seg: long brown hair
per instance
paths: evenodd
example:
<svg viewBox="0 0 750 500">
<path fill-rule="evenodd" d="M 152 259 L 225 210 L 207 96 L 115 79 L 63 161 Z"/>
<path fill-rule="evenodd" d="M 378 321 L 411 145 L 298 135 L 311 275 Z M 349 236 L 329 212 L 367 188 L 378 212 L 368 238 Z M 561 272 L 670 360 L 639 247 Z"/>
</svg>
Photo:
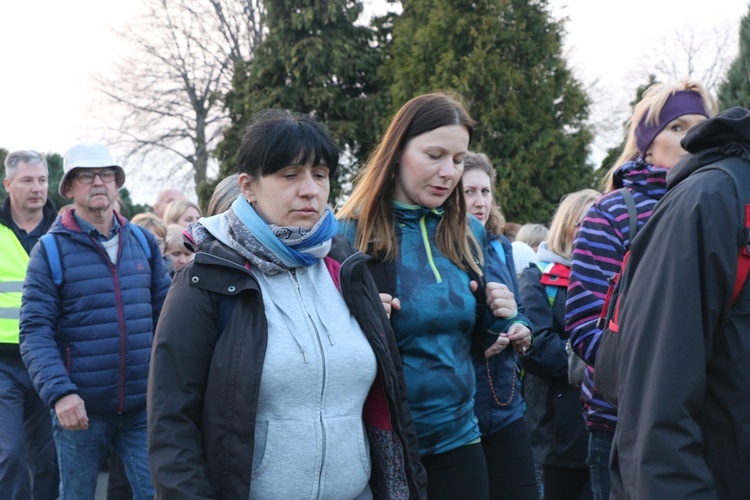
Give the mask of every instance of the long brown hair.
<svg viewBox="0 0 750 500">
<path fill-rule="evenodd" d="M 398 244 L 394 225 L 393 204 L 399 157 L 409 140 L 417 136 L 447 125 L 462 125 L 468 130 L 470 140 L 476 123 L 457 100 L 442 93 L 432 93 L 415 97 L 401 107 L 389 125 L 382 140 L 368 160 L 362 172 L 358 176 L 353 193 L 337 214 L 341 220 L 358 220 L 354 246 L 364 252 L 370 251 L 388 261 L 394 260 L 398 252 Z M 436 241 L 439 250 L 460 268 L 467 270 L 467 264 L 475 273 L 482 274 L 472 254 L 472 244 L 476 254 L 481 255 L 478 244 L 472 234 L 467 230 L 466 209 L 461 180 L 443 204 L 444 215 L 437 228 Z"/>
</svg>

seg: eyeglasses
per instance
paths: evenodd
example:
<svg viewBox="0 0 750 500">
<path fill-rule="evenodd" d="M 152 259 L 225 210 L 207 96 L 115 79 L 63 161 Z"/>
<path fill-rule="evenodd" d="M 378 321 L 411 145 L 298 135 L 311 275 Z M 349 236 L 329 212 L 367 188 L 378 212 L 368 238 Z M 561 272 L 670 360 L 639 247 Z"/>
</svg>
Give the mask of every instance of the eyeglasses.
<svg viewBox="0 0 750 500">
<path fill-rule="evenodd" d="M 106 183 L 114 181 L 116 177 L 116 170 L 103 170 L 105 171 L 96 172 L 82 171 L 74 174 L 75 178 L 82 184 L 90 184 L 94 182 L 95 176 L 99 176 L 100 180 L 104 183 Z"/>
</svg>

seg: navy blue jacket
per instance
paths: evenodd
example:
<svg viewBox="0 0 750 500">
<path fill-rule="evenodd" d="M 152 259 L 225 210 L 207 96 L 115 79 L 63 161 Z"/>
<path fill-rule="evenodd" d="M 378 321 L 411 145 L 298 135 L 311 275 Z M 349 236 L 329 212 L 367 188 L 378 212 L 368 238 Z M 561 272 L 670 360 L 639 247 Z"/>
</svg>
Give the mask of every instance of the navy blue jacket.
<svg viewBox="0 0 750 500">
<path fill-rule="evenodd" d="M 150 353 L 156 322 L 170 284 L 156 241 L 150 233 L 143 231 L 152 253 L 149 260 L 126 218 L 117 215 L 121 227 L 116 265 L 112 264 L 106 251 L 94 235 L 84 232 L 77 223 L 72 210 L 66 210 L 50 229 L 57 243 L 63 272 L 63 282 L 59 287 L 54 284 L 44 245 L 38 245 L 32 250 L 23 292 L 23 301 L 20 313 L 20 349 L 24 362 L 43 401 L 51 408 L 61 397 L 76 393 L 83 399 L 89 414 L 113 414 L 145 407 Z"/>
<path fill-rule="evenodd" d="M 541 283 L 542 272 L 538 266 L 525 268 L 519 279 L 519 294 L 527 315 L 533 327 L 534 343 L 522 361 L 526 371 L 524 382 L 524 394 L 527 405 L 526 417 L 529 424 L 534 459 L 539 463 L 571 468 L 584 468 L 587 452 L 588 434 L 586 430 L 580 400 L 580 387 L 568 384 L 568 359 L 565 347 L 568 338 L 565 329 L 565 306 L 567 295 L 567 287 L 558 287 L 552 305 L 545 285 Z"/>
<path fill-rule="evenodd" d="M 521 392 L 520 376 L 515 349 L 510 345 L 500 353 L 487 360 L 484 355 L 484 350 L 490 346 L 496 337 L 490 337 L 487 344 L 474 346 L 472 358 L 476 374 L 475 413 L 479 421 L 480 432 L 484 436 L 490 436 L 510 424 L 524 417 L 525 406 Z M 505 284 L 515 296 L 518 307 L 518 315 L 510 321 L 503 322 L 503 329 L 495 333 L 506 332 L 510 324 L 518 322 L 530 327 L 518 294 L 518 286 L 510 243 L 505 236 L 498 236 L 487 233 L 488 247 L 486 253 L 486 281 Z M 504 255 L 499 255 L 500 250 Z"/>
</svg>

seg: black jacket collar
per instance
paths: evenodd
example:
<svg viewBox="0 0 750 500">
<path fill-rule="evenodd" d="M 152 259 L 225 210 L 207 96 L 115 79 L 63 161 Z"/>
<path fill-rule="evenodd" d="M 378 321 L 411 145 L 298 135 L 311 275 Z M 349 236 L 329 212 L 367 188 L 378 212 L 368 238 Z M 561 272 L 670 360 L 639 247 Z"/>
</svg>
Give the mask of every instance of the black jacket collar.
<svg viewBox="0 0 750 500">
<path fill-rule="evenodd" d="M 681 142 L 682 147 L 689 152 L 671 170 L 667 177 L 667 190 L 671 189 L 701 167 L 711 164 L 728 157 L 740 157 L 750 162 L 750 111 L 741 107 L 733 107 L 691 128 Z"/>
</svg>

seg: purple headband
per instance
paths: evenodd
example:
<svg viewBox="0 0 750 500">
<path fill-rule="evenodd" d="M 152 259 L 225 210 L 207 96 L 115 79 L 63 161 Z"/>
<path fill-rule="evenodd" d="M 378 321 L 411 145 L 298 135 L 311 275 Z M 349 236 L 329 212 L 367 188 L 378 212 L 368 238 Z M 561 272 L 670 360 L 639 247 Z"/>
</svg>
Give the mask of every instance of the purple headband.
<svg viewBox="0 0 750 500">
<path fill-rule="evenodd" d="M 635 136 L 637 148 L 640 155 L 644 156 L 646 151 L 657 135 L 673 120 L 681 116 L 691 114 L 698 114 L 708 117 L 701 95 L 696 92 L 686 90 L 676 92 L 667 99 L 661 111 L 655 124 L 646 124 L 646 117 L 648 113 L 644 114 L 635 130 Z"/>
</svg>

